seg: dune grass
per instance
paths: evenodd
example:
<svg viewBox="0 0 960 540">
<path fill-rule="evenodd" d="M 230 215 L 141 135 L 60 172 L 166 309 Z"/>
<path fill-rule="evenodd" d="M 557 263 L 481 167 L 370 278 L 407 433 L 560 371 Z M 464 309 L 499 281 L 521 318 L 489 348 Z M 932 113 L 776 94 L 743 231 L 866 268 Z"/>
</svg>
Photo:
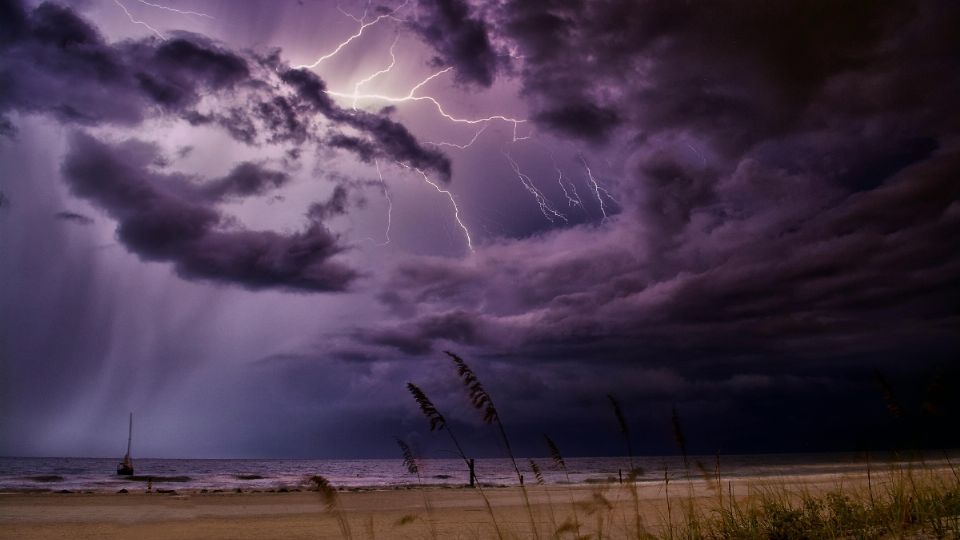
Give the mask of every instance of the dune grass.
<svg viewBox="0 0 960 540">
<path fill-rule="evenodd" d="M 868 492 L 854 487 L 841 487 L 821 493 L 814 493 L 786 485 L 765 488 L 744 499 L 730 498 L 728 504 L 698 511 L 691 519 L 695 526 L 680 527 L 678 538 L 729 539 L 836 539 L 845 538 L 868 539 L 903 538 L 960 538 L 960 487 L 955 478 L 933 468 L 909 464 L 894 466 L 883 474 L 884 479 L 877 488 L 868 488 Z"/>
<path fill-rule="evenodd" d="M 429 422 L 431 431 L 446 431 L 456 449 L 458 455 L 468 467 L 470 462 L 459 441 L 448 424 L 445 418 L 422 390 L 413 383 L 407 383 L 407 388 Z M 483 490 L 482 483 L 477 477 L 476 488 L 482 499 L 497 537 L 502 540 L 505 538 L 489 500 Z"/>
<path fill-rule="evenodd" d="M 528 524 L 501 518 L 478 477 L 476 489 L 490 522 L 464 537 L 511 539 L 577 539 L 634 538 L 640 540 L 715 540 L 960 539 L 960 474 L 948 457 L 933 464 L 918 458 L 904 460 L 895 453 L 891 462 L 878 468 L 868 457 L 862 473 L 833 477 L 834 486 L 828 488 L 798 476 L 748 483 L 723 476 L 719 454 L 711 471 L 701 460 L 692 461 L 703 480 L 695 479 L 680 416 L 675 406 L 671 411 L 672 434 L 683 463 L 683 471 L 663 470 L 662 481 L 640 480 L 647 473 L 636 466 L 628 421 L 620 402 L 612 395 L 607 396 L 627 451 L 628 475 L 619 482 L 588 487 L 571 485 L 567 464 L 555 442 L 544 434 L 549 464 L 566 475 L 566 485 L 546 486 L 539 464 L 533 459 L 527 460 L 536 482 L 529 493 L 497 408 L 473 371 L 461 357 L 449 352 L 471 404 L 481 413 L 483 422 L 496 426 L 516 475 Z M 434 522 L 437 517 L 420 478 L 417 463 L 409 446 L 398 438 L 405 468 L 417 476 L 419 488 L 423 495 L 425 515 L 405 514 L 388 537 L 406 537 L 400 527 L 419 520 L 427 523 L 431 539 L 441 537 Z M 409 382 L 407 387 L 433 431 L 446 431 L 460 458 L 467 464 L 471 461 L 444 416 L 420 388 Z M 324 500 L 324 507 L 336 517 L 343 538 L 351 538 L 353 531 L 332 487 L 320 476 L 309 479 Z M 890 416 L 900 419 L 904 410 L 886 379 L 876 374 Z M 530 494 L 540 496 L 532 503 Z"/>
</svg>

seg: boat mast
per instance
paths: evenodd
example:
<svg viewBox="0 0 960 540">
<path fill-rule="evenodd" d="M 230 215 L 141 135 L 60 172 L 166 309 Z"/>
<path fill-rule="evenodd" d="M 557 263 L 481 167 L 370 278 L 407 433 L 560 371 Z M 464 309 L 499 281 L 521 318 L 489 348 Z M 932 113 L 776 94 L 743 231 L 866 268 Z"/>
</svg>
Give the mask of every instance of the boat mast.
<svg viewBox="0 0 960 540">
<path fill-rule="evenodd" d="M 131 449 L 132 435 L 132 412 L 130 412 L 129 417 L 128 441 L 128 446 L 126 454 L 127 458 L 129 458 Z"/>
</svg>

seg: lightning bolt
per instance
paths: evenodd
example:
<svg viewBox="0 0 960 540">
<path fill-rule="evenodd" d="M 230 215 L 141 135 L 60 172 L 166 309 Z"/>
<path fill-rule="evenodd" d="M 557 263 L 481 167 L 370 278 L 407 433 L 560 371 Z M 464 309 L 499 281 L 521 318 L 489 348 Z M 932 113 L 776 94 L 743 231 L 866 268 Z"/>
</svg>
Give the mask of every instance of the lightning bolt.
<svg viewBox="0 0 960 540">
<path fill-rule="evenodd" d="M 583 207 L 583 202 L 577 191 L 576 184 L 575 185 L 572 181 L 568 184 L 571 189 L 574 195 L 574 197 L 581 208 Z"/>
<path fill-rule="evenodd" d="M 365 84 L 368 83 L 377 77 L 391 71 L 396 64 L 396 58 L 394 50 L 399 38 L 399 34 L 394 40 L 389 50 L 391 61 L 389 65 L 381 70 L 377 71 L 355 83 L 352 106 L 353 110 L 357 108 L 357 104 L 360 87 Z"/>
<path fill-rule="evenodd" d="M 689 143 L 684 143 L 701 159 L 703 168 L 707 168 L 707 162 L 705 157 L 702 152 L 695 147 L 693 145 Z"/>
<path fill-rule="evenodd" d="M 440 147 L 467 149 L 474 145 L 492 122 L 503 122 L 512 125 L 511 143 L 531 139 L 535 132 L 529 129 L 526 134 L 519 133 L 521 124 L 526 124 L 528 120 L 503 114 L 495 114 L 484 117 L 462 117 L 449 113 L 439 98 L 424 92 L 424 88 L 434 80 L 452 71 L 454 67 L 448 67 L 430 74 L 412 86 L 405 95 L 387 94 L 376 92 L 360 93 L 365 86 L 394 69 L 397 64 L 396 47 L 400 36 L 396 35 L 389 49 L 389 64 L 354 82 L 350 93 L 326 90 L 326 95 L 351 101 L 352 109 L 357 109 L 361 101 L 377 101 L 392 103 L 428 102 L 443 119 L 454 124 L 469 125 L 479 127 L 464 145 L 446 141 L 424 143 Z M 337 55 L 355 41 L 359 40 L 369 28 L 379 24 L 386 19 L 403 22 L 396 14 L 408 6 L 411 0 L 404 0 L 396 8 L 369 19 L 370 2 L 359 17 L 348 12 L 337 4 L 337 9 L 346 17 L 357 23 L 356 30 L 331 50 L 310 63 L 294 66 L 294 69 L 313 69 Z M 566 216 L 558 210 L 505 149 L 503 153 L 524 189 L 533 197 L 543 215 L 550 223 L 569 222 Z M 425 171 L 406 163 L 396 162 L 400 167 L 417 172 L 426 184 L 448 198 L 453 209 L 453 217 L 462 231 L 469 251 L 474 252 L 471 232 L 462 219 L 460 209 L 453 193 L 430 178 Z M 391 243 L 393 203 L 378 160 L 374 161 L 387 205 L 387 216 L 383 242 L 376 245 L 384 246 Z M 565 180 L 563 172 L 554 161 L 554 167 L 558 174 L 557 181 L 570 207 L 585 207 L 573 181 Z M 605 222 L 608 216 L 604 198 L 617 202 L 610 193 L 599 184 L 583 156 L 579 155 L 599 204 Z M 146 6 L 184 15 L 215 19 L 206 13 L 179 9 L 144 0 L 132 0 Z M 113 0 L 132 23 L 143 26 L 162 40 L 168 39 L 163 33 L 146 22 L 136 19 L 121 0 Z"/>
<path fill-rule="evenodd" d="M 582 201 L 576 191 L 576 187 L 571 181 L 570 186 L 575 196 L 572 198 L 563 180 L 563 171 L 554 163 L 554 167 L 558 174 L 558 178 L 557 180 L 570 207 L 577 206 L 582 207 Z"/>
<path fill-rule="evenodd" d="M 602 194 L 607 198 L 614 203 L 619 205 L 620 204 L 618 200 L 614 197 L 612 193 L 599 184 L 597 187 Z"/>
<path fill-rule="evenodd" d="M 466 144 L 461 145 L 454 143 L 442 141 L 440 142 L 435 142 L 425 141 L 425 144 L 441 147 L 442 146 L 455 148 L 463 150 L 468 148 L 474 144 L 480 136 L 488 127 L 490 123 L 484 123 L 481 127 Z"/>
<path fill-rule="evenodd" d="M 367 5 L 364 9 L 363 15 L 359 18 L 350 13 L 343 9 L 339 2 L 336 7 L 339 12 L 347 17 L 352 19 L 358 23 L 362 25 L 365 19 L 369 9 L 370 1 L 368 0 Z"/>
<path fill-rule="evenodd" d="M 498 120 L 514 124 L 516 135 L 516 125 L 527 122 L 527 120 L 514 118 L 501 115 L 493 115 L 482 118 L 463 118 L 454 116 L 446 112 L 441 103 L 435 98 L 429 95 L 421 96 L 416 95 L 417 91 L 436 78 L 452 70 L 451 66 L 430 75 L 412 87 L 406 95 L 400 96 L 392 96 L 380 94 L 361 94 L 340 92 L 326 89 L 325 93 L 331 96 L 350 99 L 376 100 L 391 103 L 398 103 L 424 101 L 430 102 L 437 109 L 438 113 L 450 122 L 474 125 Z"/>
<path fill-rule="evenodd" d="M 391 71 L 396 64 L 395 47 L 398 38 L 395 39 L 389 51 L 391 59 L 390 64 L 356 82 L 352 93 L 337 92 L 326 89 L 326 94 L 336 97 L 350 99 L 355 110 L 360 99 L 377 99 L 393 103 L 429 100 L 437 109 L 442 116 L 455 123 L 484 124 L 484 129 L 489 121 L 500 119 L 514 124 L 525 121 L 497 115 L 482 119 L 458 118 L 446 113 L 439 101 L 430 96 L 415 96 L 416 92 L 431 81 L 452 69 L 447 68 L 432 74 L 412 87 L 406 96 L 397 97 L 374 94 L 360 94 L 360 88 L 377 77 Z M 367 11 L 358 19 L 338 6 L 338 10 L 346 16 L 358 22 L 359 26 L 355 33 L 339 44 L 331 51 L 310 64 L 294 66 L 295 69 L 311 69 L 339 53 L 345 47 L 362 36 L 365 29 L 387 18 L 397 19 L 394 15 L 408 4 L 409 0 L 405 0 L 399 7 L 370 21 L 366 21 Z M 463 232 L 468 249 L 474 253 L 473 241 L 470 231 L 461 218 L 459 206 L 453 194 L 432 180 L 423 170 L 398 161 L 397 164 L 403 168 L 415 170 L 429 186 L 447 197 L 453 208 L 455 220 Z M 388 200 L 388 226 L 386 236 L 389 243 L 389 229 L 392 218 L 392 204 L 385 188 L 384 193 Z M 378 162 L 376 163 L 381 182 L 383 181 Z M 474 139 L 479 136 L 479 131 Z"/>
<path fill-rule="evenodd" d="M 547 198 L 543 194 L 533 183 L 530 177 L 522 172 L 518 164 L 507 151 L 503 151 L 504 156 L 506 157 L 524 188 L 533 196 L 539 207 L 541 212 L 547 220 L 553 223 L 555 218 L 568 222 L 567 218 L 556 210 Z"/>
<path fill-rule="evenodd" d="M 553 166 L 558 175 L 557 181 L 568 203 L 568 207 L 578 207 L 583 208 L 583 202 L 576 190 L 575 184 L 571 181 L 564 182 L 563 171 L 559 166 L 552 150 L 551 150 L 541 143 L 537 142 L 536 144 L 546 150 Z M 572 190 L 573 196 L 569 195 Z"/>
<path fill-rule="evenodd" d="M 207 18 L 213 20 L 214 18 L 209 15 L 204 13 L 186 10 L 181 10 L 174 8 L 162 5 L 151 3 L 144 0 L 136 0 L 141 4 L 155 8 L 172 12 L 185 15 L 192 15 Z"/>
<path fill-rule="evenodd" d="M 131 22 L 135 24 L 144 26 L 156 35 L 162 40 L 166 40 L 165 35 L 158 30 L 147 23 L 146 22 L 135 19 L 124 4 L 123 4 L 118 0 L 114 0 L 114 3 L 121 8 Z"/>
<path fill-rule="evenodd" d="M 357 109 L 360 100 L 371 100 L 398 103 L 426 101 L 433 105 L 439 114 L 446 120 L 456 124 L 481 125 L 466 144 L 458 144 L 444 141 L 425 143 L 437 146 L 444 146 L 461 149 L 469 148 L 476 142 L 492 121 L 501 121 L 512 124 L 512 143 L 532 137 L 530 133 L 521 137 L 518 126 L 528 120 L 497 114 L 480 118 L 459 117 L 447 112 L 441 102 L 432 95 L 418 95 L 419 91 L 433 80 L 451 71 L 453 67 L 447 67 L 429 75 L 415 85 L 404 95 L 389 95 L 377 93 L 360 93 L 361 87 L 378 77 L 391 71 L 396 65 L 395 49 L 399 36 L 391 45 L 389 52 L 391 60 L 387 66 L 373 72 L 354 83 L 352 93 L 329 90 L 325 90 L 326 94 L 336 98 L 350 99 L 352 109 Z M 295 66 L 295 68 L 314 68 L 322 62 L 336 55 L 353 41 L 361 37 L 365 29 L 387 18 L 395 18 L 394 14 L 407 5 L 407 0 L 397 8 L 372 20 L 367 21 L 367 9 L 359 18 L 345 11 L 338 5 L 340 12 L 360 25 L 354 33 L 328 53 L 320 57 L 314 63 Z M 527 175 L 520 171 L 519 165 L 508 156 L 515 171 L 523 186 L 534 198 L 545 217 L 552 223 L 557 219 L 567 222 L 566 217 L 557 211 Z M 454 210 L 454 218 L 464 233 L 469 251 L 474 252 L 471 234 L 460 216 L 460 210 L 452 193 L 442 188 L 428 177 L 423 170 L 398 162 L 403 167 L 416 170 L 427 184 L 448 197 Z"/>
<path fill-rule="evenodd" d="M 389 245 L 391 241 L 390 234 L 392 223 L 392 213 L 393 207 L 391 198 L 380 168 L 378 160 L 375 160 L 375 165 L 382 187 L 382 191 L 388 205 L 386 229 L 384 235 L 385 239 L 384 242 L 377 245 L 384 246 Z"/>
<path fill-rule="evenodd" d="M 371 26 L 375 25 L 385 19 L 397 19 L 394 15 L 408 4 L 410 0 L 405 0 L 402 4 L 395 9 L 387 13 L 382 14 L 370 21 L 365 22 L 367 11 L 365 10 L 363 16 L 359 19 L 347 13 L 338 6 L 341 12 L 358 22 L 360 25 L 355 33 L 339 44 L 330 52 L 316 59 L 313 63 L 294 66 L 294 69 L 311 69 L 336 55 L 345 47 L 355 40 L 361 37 L 364 31 Z"/>
<path fill-rule="evenodd" d="M 603 197 L 605 197 L 614 203 L 618 205 L 621 203 L 606 189 L 599 184 L 582 154 L 578 155 L 578 156 L 583 165 L 588 177 L 589 182 L 596 196 L 602 215 L 603 215 L 602 222 L 606 222 L 608 217 L 603 200 Z"/>
<path fill-rule="evenodd" d="M 601 214 L 603 215 L 602 222 L 606 222 L 608 217 L 606 212 L 605 207 L 601 193 L 602 188 L 599 185 L 585 159 L 581 154 L 580 159 L 587 173 L 590 182 L 595 192 L 596 197 L 598 201 Z M 608 197 L 609 193 L 607 193 Z"/>
<path fill-rule="evenodd" d="M 524 136 L 518 136 L 518 125 L 526 121 L 519 121 L 517 122 L 513 122 L 513 127 L 512 142 L 527 140 L 532 138 L 532 130 L 528 135 Z"/>
<path fill-rule="evenodd" d="M 398 161 L 397 164 L 404 168 L 414 170 L 421 175 L 424 181 L 440 193 L 446 195 L 450 201 L 454 211 L 454 218 L 463 232 L 466 240 L 467 246 L 471 253 L 474 252 L 474 248 L 470 231 L 463 222 L 460 216 L 460 210 L 452 193 L 448 190 L 442 188 L 428 177 L 424 171 L 420 169 Z"/>
<path fill-rule="evenodd" d="M 446 112 L 438 99 L 428 95 L 420 96 L 416 93 L 433 80 L 451 71 L 452 66 L 431 74 L 416 84 L 404 96 L 391 96 L 380 94 L 359 94 L 358 87 L 360 83 L 356 85 L 352 94 L 330 90 L 325 91 L 330 96 L 352 99 L 355 108 L 359 99 L 371 99 L 395 103 L 427 101 L 434 105 L 441 116 L 451 122 L 475 125 L 481 123 L 481 127 L 467 143 L 462 145 L 448 142 L 434 142 L 429 144 L 465 149 L 472 146 L 491 122 L 497 120 L 511 123 L 513 128 L 511 143 L 527 139 L 532 135 L 520 136 L 518 132 L 519 125 L 527 120 L 508 117 L 503 115 L 493 115 L 482 118 L 463 118 L 454 116 Z M 518 164 L 505 150 L 504 153 L 525 190 L 533 197 L 544 217 L 551 223 L 555 223 L 558 219 L 568 223 L 566 216 L 559 212 L 547 198 L 536 186 L 530 177 L 522 172 Z M 392 68 L 394 63 L 388 67 L 367 77 L 364 82 Z M 576 202 L 569 194 L 561 181 L 561 186 L 569 201 Z M 424 176 L 426 180 L 438 190 L 441 188 Z M 457 220 L 465 231 L 466 230 L 458 215 Z M 455 206 L 452 195 L 446 192 Z"/>
</svg>

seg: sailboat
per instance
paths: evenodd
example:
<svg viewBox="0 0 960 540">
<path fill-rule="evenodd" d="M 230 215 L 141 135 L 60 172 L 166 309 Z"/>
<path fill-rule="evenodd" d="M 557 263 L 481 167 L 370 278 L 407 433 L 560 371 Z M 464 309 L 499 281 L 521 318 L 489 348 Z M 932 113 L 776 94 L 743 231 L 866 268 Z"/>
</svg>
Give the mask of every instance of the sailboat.
<svg viewBox="0 0 960 540">
<path fill-rule="evenodd" d="M 131 455 L 130 456 L 132 437 L 132 411 L 129 417 L 128 444 L 126 453 L 122 461 L 117 465 L 117 474 L 122 475 L 129 476 L 134 474 L 134 470 Z"/>
</svg>

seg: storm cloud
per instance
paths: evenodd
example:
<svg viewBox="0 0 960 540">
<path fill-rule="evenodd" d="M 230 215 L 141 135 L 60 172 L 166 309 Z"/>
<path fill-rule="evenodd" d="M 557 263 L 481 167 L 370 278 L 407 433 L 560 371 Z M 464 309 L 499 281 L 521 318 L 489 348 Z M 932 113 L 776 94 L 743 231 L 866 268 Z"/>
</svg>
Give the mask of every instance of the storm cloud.
<svg viewBox="0 0 960 540">
<path fill-rule="evenodd" d="M 284 177 L 249 164 L 241 165 L 226 177 L 198 185 L 191 179 L 178 175 L 152 171 L 148 166 L 156 160 L 157 150 L 149 144 L 134 140 L 112 146 L 78 132 L 72 138 L 69 152 L 63 164 L 64 177 L 73 192 L 94 202 L 118 222 L 117 236 L 124 245 L 144 259 L 172 262 L 177 272 L 184 277 L 238 284 L 250 289 L 275 288 L 312 292 L 344 290 L 357 274 L 344 265 L 331 259 L 343 250 L 336 237 L 318 221 L 310 222 L 303 231 L 287 235 L 266 231 L 254 231 L 233 225 L 211 204 L 203 201 L 212 194 L 223 196 L 233 191 L 249 192 L 260 188 L 265 177 L 274 182 Z"/>
<path fill-rule="evenodd" d="M 236 53 L 200 35 L 181 33 L 166 41 L 155 37 L 109 44 L 94 26 L 66 7 L 46 2 L 29 12 L 20 2 L 6 1 L 0 79 L 6 81 L 0 94 L 0 115 L 11 112 L 48 114 L 60 122 L 82 126 L 112 125 L 132 127 L 158 117 L 182 118 L 192 125 L 214 124 L 244 144 L 282 143 L 346 149 L 367 162 L 378 156 L 435 172 L 446 182 L 451 175 L 449 159 L 435 149 L 424 148 L 404 126 L 382 115 L 338 108 L 325 93 L 325 83 L 313 73 L 289 68 L 279 60 L 278 52 L 263 57 Z M 173 179 L 181 193 L 174 196 L 158 188 L 163 183 L 146 170 L 147 161 L 125 162 L 109 147 L 77 133 L 64 169 L 76 194 L 104 207 L 118 221 L 118 233 L 126 246 L 148 260 L 174 260 L 180 276 L 237 283 L 248 288 L 280 287 L 308 291 L 342 291 L 356 273 L 325 260 L 344 249 L 320 223 L 292 236 L 266 231 L 224 230 L 224 218 L 207 203 L 229 198 L 238 199 L 260 196 L 289 182 L 288 173 L 267 170 L 251 162 L 238 165 L 225 177 L 213 180 L 194 190 L 184 178 Z M 346 136 L 336 131 L 341 125 L 357 135 Z"/>
<path fill-rule="evenodd" d="M 930 113 L 950 109 L 960 76 L 938 70 L 956 49 L 955 25 L 960 11 L 940 4 L 749 4 L 736 9 L 662 2 L 556 2 L 540 5 L 512 1 L 499 7 L 500 36 L 514 40 L 524 60 L 520 76 L 536 121 L 546 129 L 589 142 L 592 148 L 617 145 L 625 167 L 617 185 L 621 212 L 604 225 L 556 231 L 493 243 L 468 259 L 414 258 L 401 262 L 379 295 L 398 320 L 357 338 L 375 346 L 414 356 L 437 354 L 448 346 L 473 352 L 499 368 L 513 361 L 539 369 L 571 362 L 625 372 L 627 365 L 664 370 L 679 381 L 669 399 L 696 404 L 704 398 L 702 383 L 718 378 L 764 380 L 779 388 L 783 377 L 813 377 L 862 397 L 873 366 L 903 372 L 902 354 L 925 359 L 913 367 L 929 374 L 960 348 L 956 324 L 960 259 L 950 240 L 960 235 L 960 189 L 954 179 L 960 168 L 956 116 Z M 611 381 L 606 384 L 638 405 L 664 396 L 636 397 L 630 384 Z M 693 404 L 702 419 L 707 410 Z"/>
<path fill-rule="evenodd" d="M 488 87 L 492 84 L 502 61 L 491 42 L 486 21 L 472 13 L 470 4 L 463 0 L 430 0 L 420 3 L 416 20 L 410 22 L 410 26 L 435 50 L 438 56 L 434 60 L 435 64 L 455 67 L 456 78 L 459 82 Z"/>
<path fill-rule="evenodd" d="M 18 2 L 8 1 L 5 10 L 17 13 L 8 20 L 13 24 L 6 32 L 12 37 L 3 44 L 3 59 L 0 63 L 0 75 L 7 83 L 0 98 L 0 112 L 16 111 L 48 113 L 64 122 L 91 125 L 103 123 L 133 125 L 160 111 L 173 114 L 196 104 L 201 93 L 231 90 L 248 79 L 250 75 L 246 60 L 222 49 L 200 36 L 186 35 L 165 41 L 155 39 L 111 45 L 107 43 L 96 28 L 67 8 L 51 3 L 43 3 L 28 14 Z M 69 85 L 70 92 L 63 91 Z"/>
<path fill-rule="evenodd" d="M 211 434 L 257 456 L 390 456 L 394 446 L 382 433 L 421 435 L 429 455 L 446 455 L 442 440 L 433 440 L 402 383 L 412 380 L 426 390 L 477 454 L 500 455 L 464 397 L 445 349 L 467 358 L 510 422 L 518 453 L 540 456 L 545 431 L 571 456 L 622 453 L 606 395 L 617 395 L 646 453 L 671 452 L 670 410 L 680 410 L 693 452 L 804 451 L 896 446 L 902 433 L 889 427 L 874 373 L 887 373 L 923 434 L 919 445 L 956 446 L 952 430 L 926 429 L 960 412 L 957 392 L 947 392 L 937 415 L 922 407 L 933 379 L 948 389 L 958 388 L 960 277 L 960 128 L 956 114 L 959 7 L 950 2 L 782 2 L 696 3 L 614 0 L 442 1 L 374 8 L 390 14 L 351 41 L 361 23 L 323 3 L 295 7 L 300 31 L 282 12 L 231 3 L 229 33 L 206 20 L 195 23 L 212 35 L 164 30 L 166 36 L 108 41 L 87 17 L 55 4 L 0 3 L 0 131 L 27 159 L 5 153 L 1 218 L 18 234 L 0 236 L 9 284 L 0 284 L 10 328 L 1 342 L 12 362 L 4 407 L 24 426 L 45 426 L 74 400 L 96 411 L 123 409 L 99 392 L 102 358 L 125 339 L 124 372 L 139 373 L 141 357 L 152 358 L 150 378 L 181 383 L 182 411 L 203 411 Z M 160 331 L 116 321 L 102 341 L 96 328 L 114 307 L 71 281 L 79 268 L 111 286 L 118 272 L 154 284 L 163 300 L 117 297 L 118 313 L 161 313 L 178 323 Z M 54 372 L 88 377 L 74 388 L 64 374 L 56 407 L 38 403 L 32 361 Z M 69 227 L 51 217 L 62 211 L 95 218 L 87 227 Z M 286 59 L 317 58 L 343 44 L 341 51 L 307 70 Z M 68 189 L 40 205 L 47 175 Z M 446 118 L 430 103 L 398 98 L 415 91 L 441 102 Z M 67 157 L 48 172 L 47 142 Z M 182 278 L 162 282 L 164 266 L 141 261 L 165 262 Z M 69 441 L 72 432 L 43 427 L 54 441 Z M 62 338 L 47 347 L 46 334 L 50 320 Z M 368 96 L 344 106 L 360 81 Z M 36 127 L 47 122 L 67 129 L 51 134 Z M 147 32 L 118 17 L 124 32 Z M 269 291 L 336 292 L 340 294 L 273 294 Z M 426 185 L 415 168 L 444 183 Z M 48 423 L 32 422 L 42 404 Z M 112 252 L 103 231 L 123 246 Z"/>
<path fill-rule="evenodd" d="M 871 347 L 878 325 L 889 325 L 887 337 L 904 332 L 902 317 L 938 321 L 948 342 L 958 260 L 948 239 L 957 233 L 958 188 L 951 178 L 958 169 L 955 117 L 930 113 L 948 109 L 960 77 L 930 69 L 945 62 L 957 45 L 953 26 L 960 10 L 915 3 L 834 5 L 752 3 L 739 10 L 661 2 L 608 2 L 505 3 L 499 11 L 502 34 L 515 40 L 526 61 L 521 76 L 541 125 L 599 143 L 615 131 L 631 139 L 620 184 L 623 213 L 605 228 L 546 233 L 535 240 L 505 241 L 466 261 L 424 260 L 402 264 L 382 296 L 392 309 L 411 314 L 436 304 L 440 310 L 483 306 L 484 317 L 496 313 L 519 343 L 542 343 L 572 338 L 648 340 L 647 333 L 701 335 L 708 341 L 742 340 L 780 347 L 822 339 L 841 327 L 844 337 L 862 333 L 864 347 Z M 900 311 L 904 298 L 912 298 L 910 310 Z"/>
<path fill-rule="evenodd" d="M 956 10 L 943 3 L 892 2 L 882 4 L 858 2 L 839 5 L 823 2 L 749 2 L 732 7 L 723 3 L 709 6 L 669 2 L 574 1 L 537 3 L 507 2 L 497 11 L 502 33 L 514 40 L 524 59 L 521 73 L 526 91 L 546 125 L 590 139 L 600 137 L 623 123 L 628 131 L 643 135 L 679 126 L 723 144 L 722 149 L 738 152 L 761 140 L 813 126 L 819 109 L 821 122 L 880 112 L 911 114 L 921 105 L 920 96 L 942 101 L 957 88 L 954 76 L 941 81 L 936 66 L 947 59 L 956 44 L 950 29 L 956 21 Z M 951 123 L 945 118 L 926 117 L 929 123 Z M 826 105 L 814 111 L 813 103 Z"/>
<path fill-rule="evenodd" d="M 0 115 L 14 110 L 50 114 L 62 122 L 83 125 L 110 123 L 129 126 L 139 124 L 149 117 L 171 115 L 195 124 L 221 125 L 233 138 L 248 144 L 288 142 L 299 145 L 310 140 L 321 145 L 327 131 L 341 125 L 360 131 L 377 154 L 439 172 L 444 180 L 449 180 L 451 166 L 444 154 L 421 146 L 405 127 L 379 114 L 340 109 L 325 95 L 326 84 L 313 73 L 289 68 L 280 61 L 276 53 L 260 58 L 234 52 L 200 35 L 181 33 L 166 41 L 153 37 L 143 40 L 108 44 L 95 27 L 68 8 L 45 2 L 29 13 L 17 1 L 5 0 L 5 10 L 11 12 L 0 62 L 0 79 L 7 81 L 0 96 Z M 212 105 L 201 103 L 201 97 L 218 97 Z M 312 117 L 319 112 L 327 122 L 318 124 Z M 277 79 L 289 87 L 289 93 L 277 88 Z M 62 92 L 65 85 L 70 85 L 71 92 Z"/>
</svg>

